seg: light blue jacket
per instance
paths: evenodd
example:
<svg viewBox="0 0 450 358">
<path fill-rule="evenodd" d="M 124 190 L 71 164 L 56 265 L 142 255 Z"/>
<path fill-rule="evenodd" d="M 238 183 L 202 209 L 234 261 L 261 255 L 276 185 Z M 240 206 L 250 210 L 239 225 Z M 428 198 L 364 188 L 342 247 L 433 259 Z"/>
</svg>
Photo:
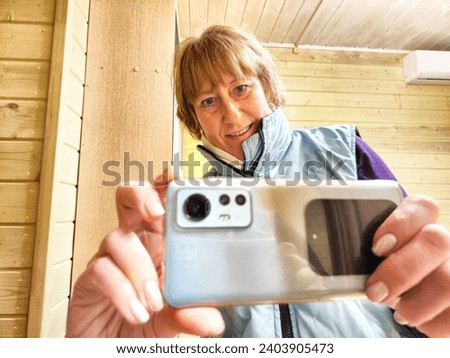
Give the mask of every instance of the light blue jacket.
<svg viewBox="0 0 450 358">
<path fill-rule="evenodd" d="M 209 175 L 226 176 L 250 176 L 280 178 L 296 178 L 304 181 L 310 185 L 314 185 L 325 179 L 351 180 L 357 179 L 357 173 L 355 151 L 355 140 L 356 132 L 353 126 L 340 126 L 322 127 L 310 130 L 291 130 L 281 108 L 262 119 L 259 132 L 247 139 L 242 145 L 246 160 L 242 171 L 220 160 L 210 151 L 202 146 L 197 146 L 213 167 Z M 392 311 L 386 306 L 373 303 L 367 300 L 343 300 L 337 301 L 304 303 L 284 305 L 237 306 L 224 308 L 222 312 L 226 323 L 224 337 L 282 337 L 282 324 L 288 324 L 293 337 L 391 337 L 416 336 L 413 330 L 397 324 L 392 317 Z M 290 319 L 280 318 L 280 307 Z"/>
</svg>

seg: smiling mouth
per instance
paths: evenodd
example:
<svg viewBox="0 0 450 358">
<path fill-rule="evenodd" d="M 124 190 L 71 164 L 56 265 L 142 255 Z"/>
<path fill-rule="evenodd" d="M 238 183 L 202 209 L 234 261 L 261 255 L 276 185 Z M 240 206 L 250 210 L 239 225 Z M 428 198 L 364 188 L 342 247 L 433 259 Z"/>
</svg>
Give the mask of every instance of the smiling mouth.
<svg viewBox="0 0 450 358">
<path fill-rule="evenodd" d="M 249 131 L 251 126 L 253 125 L 251 124 L 246 127 L 236 132 L 231 133 L 227 134 L 227 136 L 232 137 L 237 137 L 242 135 Z"/>
</svg>

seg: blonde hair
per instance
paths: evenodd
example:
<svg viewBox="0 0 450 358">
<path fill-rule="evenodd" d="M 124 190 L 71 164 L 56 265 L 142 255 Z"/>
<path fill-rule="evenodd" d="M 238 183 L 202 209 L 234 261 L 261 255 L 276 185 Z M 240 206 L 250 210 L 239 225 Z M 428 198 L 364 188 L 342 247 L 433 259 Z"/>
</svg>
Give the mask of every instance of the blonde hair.
<svg viewBox="0 0 450 358">
<path fill-rule="evenodd" d="M 232 27 L 215 25 L 208 28 L 197 38 L 188 38 L 180 43 L 175 54 L 174 67 L 174 89 L 178 106 L 177 111 L 177 116 L 186 127 L 194 138 L 201 139 L 202 130 L 196 117 L 193 102 L 200 92 L 205 81 L 209 81 L 213 88 L 223 81 L 221 77 L 224 73 L 234 75 L 239 81 L 252 77 L 257 77 L 261 83 L 267 100 L 272 109 L 283 105 L 285 101 L 281 81 L 277 73 L 274 59 L 270 52 L 263 47 L 256 38 Z"/>
</svg>

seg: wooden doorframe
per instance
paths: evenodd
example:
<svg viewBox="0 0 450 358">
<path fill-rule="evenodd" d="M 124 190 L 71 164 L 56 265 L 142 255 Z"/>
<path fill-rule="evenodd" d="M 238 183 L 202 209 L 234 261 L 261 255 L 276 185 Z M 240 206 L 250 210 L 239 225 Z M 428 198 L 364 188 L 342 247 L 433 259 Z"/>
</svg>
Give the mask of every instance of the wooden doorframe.
<svg viewBox="0 0 450 358">
<path fill-rule="evenodd" d="M 89 35 L 87 55 L 86 81 L 80 161 L 72 278 L 73 283 L 85 269 L 89 260 L 94 254 L 104 236 L 117 225 L 115 210 L 115 189 L 121 180 L 152 179 L 172 157 L 173 93 L 171 82 L 171 71 L 175 42 L 175 0 L 129 1 L 91 0 Z"/>
</svg>

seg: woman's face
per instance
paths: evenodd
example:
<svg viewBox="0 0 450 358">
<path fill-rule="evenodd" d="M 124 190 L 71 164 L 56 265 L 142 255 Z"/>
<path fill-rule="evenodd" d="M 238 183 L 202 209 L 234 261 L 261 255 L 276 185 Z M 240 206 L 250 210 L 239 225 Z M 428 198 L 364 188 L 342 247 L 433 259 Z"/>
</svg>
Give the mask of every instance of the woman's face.
<svg viewBox="0 0 450 358">
<path fill-rule="evenodd" d="M 244 155 L 241 146 L 242 142 L 258 131 L 258 123 L 261 118 L 271 113 L 272 111 L 266 99 L 264 91 L 258 78 L 254 77 L 244 80 L 239 81 L 233 75 L 225 74 L 222 77 L 223 82 L 216 87 L 212 88 L 210 82 L 205 82 L 200 93 L 195 99 L 193 104 L 197 118 L 202 128 L 204 134 L 211 144 L 231 154 L 239 159 L 244 159 Z"/>
</svg>

